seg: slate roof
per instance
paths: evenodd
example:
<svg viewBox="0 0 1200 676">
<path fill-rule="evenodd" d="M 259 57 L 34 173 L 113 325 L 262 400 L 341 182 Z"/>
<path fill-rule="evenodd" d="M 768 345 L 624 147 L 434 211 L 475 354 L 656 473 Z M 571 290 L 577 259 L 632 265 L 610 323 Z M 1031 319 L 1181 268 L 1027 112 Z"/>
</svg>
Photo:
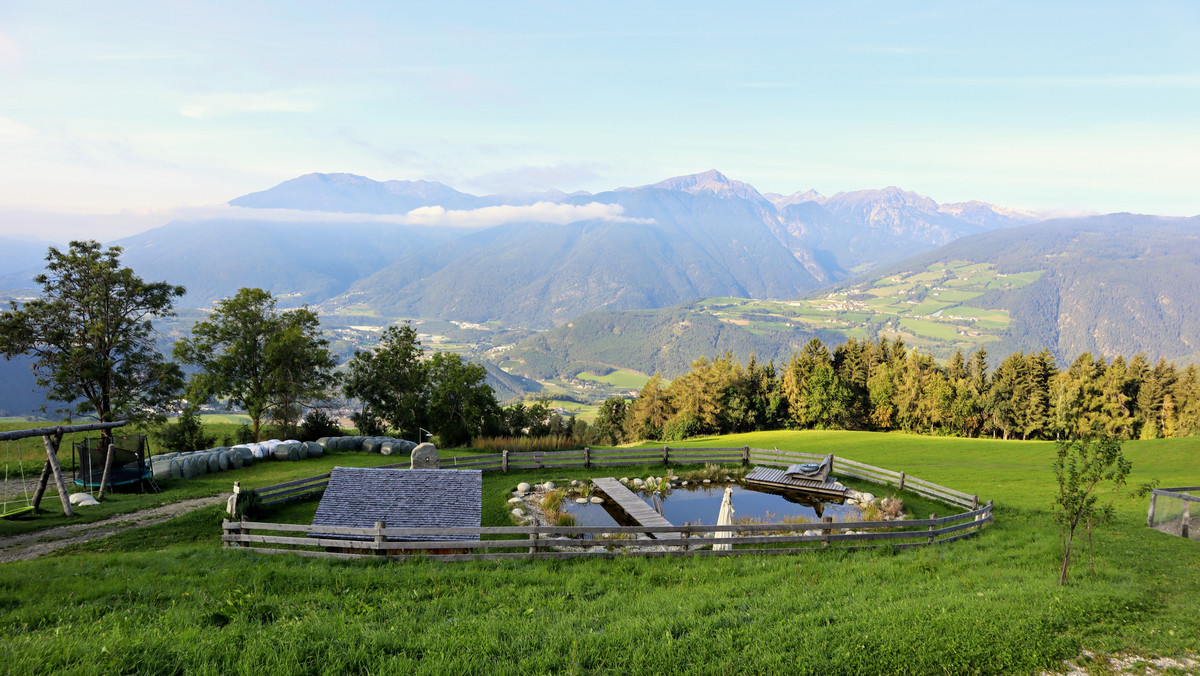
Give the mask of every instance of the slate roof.
<svg viewBox="0 0 1200 676">
<path fill-rule="evenodd" d="M 376 521 L 384 521 L 387 528 L 424 527 L 477 527 L 481 526 L 482 474 L 481 470 L 348 468 L 335 466 L 313 520 L 313 525 L 374 528 Z M 478 535 L 440 535 L 437 540 L 475 540 Z M 366 537 L 336 536 L 343 539 L 371 539 Z"/>
</svg>

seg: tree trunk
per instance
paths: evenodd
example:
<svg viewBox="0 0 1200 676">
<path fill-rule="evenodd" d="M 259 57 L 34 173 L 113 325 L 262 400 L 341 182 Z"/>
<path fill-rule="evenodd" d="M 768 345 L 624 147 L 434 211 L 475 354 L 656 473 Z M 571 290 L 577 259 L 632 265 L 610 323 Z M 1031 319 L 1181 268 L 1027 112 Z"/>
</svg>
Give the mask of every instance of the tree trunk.
<svg viewBox="0 0 1200 676">
<path fill-rule="evenodd" d="M 1059 585 L 1063 587 L 1066 583 L 1068 578 L 1068 572 L 1071 555 L 1071 548 L 1074 532 L 1074 528 L 1072 527 L 1068 534 L 1066 542 L 1066 547 L 1060 575 Z"/>
</svg>

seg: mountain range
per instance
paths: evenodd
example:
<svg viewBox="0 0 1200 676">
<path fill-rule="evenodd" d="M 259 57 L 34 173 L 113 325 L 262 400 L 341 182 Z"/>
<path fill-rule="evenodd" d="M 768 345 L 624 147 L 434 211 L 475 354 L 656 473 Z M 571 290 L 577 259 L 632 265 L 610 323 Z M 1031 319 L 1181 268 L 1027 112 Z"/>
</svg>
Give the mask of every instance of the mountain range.
<svg viewBox="0 0 1200 676">
<path fill-rule="evenodd" d="M 844 279 L 856 271 L 889 263 L 970 234 L 1034 221 L 1032 213 L 977 203 L 939 205 L 929 198 L 893 187 L 825 196 L 810 191 L 768 196 L 715 170 L 643 186 L 590 194 L 553 191 L 533 194 L 476 196 L 428 181 L 377 181 L 348 174 L 311 174 L 230 201 L 239 217 L 175 222 L 116 242 L 125 248 L 124 261 L 148 279 L 169 279 L 190 289 L 186 304 L 200 307 L 234 293 L 242 286 L 262 286 L 295 304 L 309 303 L 328 313 L 363 307 L 380 315 L 434 317 L 548 329 L 590 311 L 658 308 L 705 296 L 792 297 Z M 540 218 L 541 209 L 528 209 L 528 215 L 492 225 L 486 224 L 489 210 L 550 205 L 582 215 L 581 219 L 562 223 Z M 467 228 L 424 222 L 423 217 L 448 213 L 483 216 Z"/>
</svg>

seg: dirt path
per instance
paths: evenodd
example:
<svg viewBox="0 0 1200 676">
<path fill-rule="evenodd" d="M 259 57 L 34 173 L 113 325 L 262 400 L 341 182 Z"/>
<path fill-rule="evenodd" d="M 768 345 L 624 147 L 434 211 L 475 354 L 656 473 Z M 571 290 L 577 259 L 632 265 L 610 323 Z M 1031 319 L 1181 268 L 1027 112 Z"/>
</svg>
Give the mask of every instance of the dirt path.
<svg viewBox="0 0 1200 676">
<path fill-rule="evenodd" d="M 118 515 L 102 520 L 88 523 L 74 524 L 7 537 L 0 537 L 0 563 L 35 558 L 73 544 L 86 542 L 128 530 L 160 523 L 185 513 L 212 505 L 222 504 L 228 499 L 227 495 L 214 497 L 196 498 L 131 513 Z"/>
</svg>

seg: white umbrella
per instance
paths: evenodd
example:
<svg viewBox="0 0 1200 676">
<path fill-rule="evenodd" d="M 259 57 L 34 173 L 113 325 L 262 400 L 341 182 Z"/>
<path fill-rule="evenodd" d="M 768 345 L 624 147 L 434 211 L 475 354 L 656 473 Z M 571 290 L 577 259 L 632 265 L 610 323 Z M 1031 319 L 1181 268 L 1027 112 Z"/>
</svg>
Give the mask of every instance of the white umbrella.
<svg viewBox="0 0 1200 676">
<path fill-rule="evenodd" d="M 717 521 L 717 525 L 732 525 L 734 510 L 732 503 L 732 486 L 726 486 Z M 727 551 L 732 549 L 732 544 L 713 544 L 713 551 Z M 726 532 L 717 532 L 714 537 L 729 537 L 735 534 L 731 531 Z"/>
</svg>

